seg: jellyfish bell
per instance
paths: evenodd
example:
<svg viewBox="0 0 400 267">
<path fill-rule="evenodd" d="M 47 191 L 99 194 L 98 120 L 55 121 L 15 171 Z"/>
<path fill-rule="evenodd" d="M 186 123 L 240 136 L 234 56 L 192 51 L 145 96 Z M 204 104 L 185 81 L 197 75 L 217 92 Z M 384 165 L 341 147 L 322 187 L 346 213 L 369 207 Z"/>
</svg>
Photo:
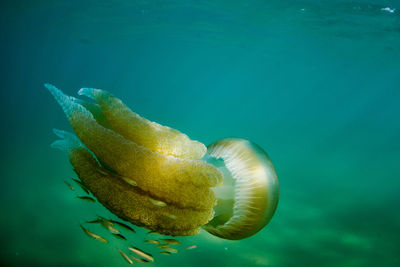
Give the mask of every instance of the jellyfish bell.
<svg viewBox="0 0 400 267">
<path fill-rule="evenodd" d="M 278 200 L 278 184 L 275 172 L 271 162 L 265 152 L 255 144 L 242 139 L 223 139 L 214 143 L 207 148 L 201 143 L 174 129 L 147 120 L 132 111 L 117 98 L 103 90 L 86 88 L 80 90 L 79 94 L 93 99 L 96 103 L 91 103 L 66 95 L 62 91 L 50 84 L 44 84 L 61 106 L 75 133 L 55 130 L 55 134 L 62 139 L 54 142 L 52 146 L 67 152 L 71 163 L 79 178 L 103 206 L 122 219 L 165 235 L 180 236 L 199 234 L 200 226 L 213 235 L 228 239 L 240 239 L 248 237 L 256 233 L 268 223 L 274 213 Z"/>
<path fill-rule="evenodd" d="M 213 188 L 217 198 L 217 204 L 214 208 L 215 212 L 214 218 L 207 224 L 203 226 L 203 229 L 216 236 L 226 239 L 236 240 L 246 238 L 253 235 L 262 229 L 271 219 L 274 214 L 277 207 L 279 196 L 279 187 L 276 173 L 271 161 L 266 153 L 261 147 L 247 140 L 236 138 L 226 138 L 218 141 L 208 146 L 206 155 L 204 158 L 207 162 L 217 167 L 223 174 L 223 185 Z"/>
</svg>

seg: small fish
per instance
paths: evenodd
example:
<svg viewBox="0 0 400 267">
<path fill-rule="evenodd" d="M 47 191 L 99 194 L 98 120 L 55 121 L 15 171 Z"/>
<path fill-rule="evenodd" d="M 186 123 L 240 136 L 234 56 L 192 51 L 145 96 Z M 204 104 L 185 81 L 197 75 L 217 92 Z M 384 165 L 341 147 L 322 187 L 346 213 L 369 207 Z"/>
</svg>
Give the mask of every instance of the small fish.
<svg viewBox="0 0 400 267">
<path fill-rule="evenodd" d="M 72 180 L 78 184 L 81 188 L 81 189 L 87 193 L 87 194 L 91 194 L 90 193 L 86 186 L 80 181 L 78 179 L 72 178 Z"/>
<path fill-rule="evenodd" d="M 75 189 L 69 182 L 65 181 L 64 182 L 70 189 L 70 190 L 74 191 Z"/>
<path fill-rule="evenodd" d="M 171 219 L 176 220 L 177 218 L 177 216 L 170 214 L 166 214 L 167 217 Z"/>
<path fill-rule="evenodd" d="M 133 186 L 137 186 L 136 180 L 135 182 L 133 179 L 132 179 L 128 177 L 120 176 L 120 178 L 130 185 Z"/>
<path fill-rule="evenodd" d="M 197 248 L 197 246 L 195 245 L 193 245 L 186 248 L 188 250 Z"/>
<path fill-rule="evenodd" d="M 149 243 L 158 244 L 156 245 L 160 244 L 159 241 L 150 239 L 145 239 L 144 242 Z"/>
<path fill-rule="evenodd" d="M 119 230 L 114 227 L 113 228 L 113 223 L 110 221 L 104 218 L 105 217 L 98 216 L 100 220 L 101 225 L 107 229 L 109 231 L 114 234 L 119 234 L 120 232 Z"/>
<path fill-rule="evenodd" d="M 135 253 L 139 256 L 149 260 L 153 262 L 154 260 L 154 259 L 151 254 L 149 254 L 135 247 L 128 247 L 128 249 L 129 249 Z"/>
<path fill-rule="evenodd" d="M 74 178 L 71 179 L 76 183 L 85 187 L 86 187 L 82 181 L 78 179 Z"/>
<path fill-rule="evenodd" d="M 156 206 L 163 207 L 167 206 L 168 205 L 164 202 L 159 200 L 157 200 L 150 198 L 150 202 L 154 205 Z"/>
<path fill-rule="evenodd" d="M 169 255 L 171 255 L 171 252 L 165 251 L 161 251 L 160 254 Z"/>
<path fill-rule="evenodd" d="M 165 250 L 165 251 L 173 253 L 177 253 L 179 251 L 177 249 L 169 247 L 162 248 Z"/>
<path fill-rule="evenodd" d="M 119 250 L 118 249 L 119 252 L 123 257 L 129 264 L 131 264 L 134 262 L 129 258 L 130 257 L 123 252 L 124 251 Z"/>
<path fill-rule="evenodd" d="M 168 244 L 177 245 L 181 245 L 181 242 L 177 240 L 173 239 L 159 239 L 162 241 Z"/>
<path fill-rule="evenodd" d="M 77 196 L 77 198 L 78 198 L 85 201 L 93 203 L 95 202 L 95 199 L 91 198 L 93 197 L 85 196 Z"/>
<path fill-rule="evenodd" d="M 107 176 L 109 176 L 109 173 L 102 168 L 97 168 L 96 170 L 101 174 Z"/>
<path fill-rule="evenodd" d="M 157 246 L 160 248 L 164 249 L 165 248 L 169 248 L 169 245 L 167 244 L 158 244 Z"/>
<path fill-rule="evenodd" d="M 124 241 L 128 240 L 122 235 L 118 233 L 113 233 L 113 237 L 114 236 L 122 240 L 126 240 Z"/>
<path fill-rule="evenodd" d="M 86 221 L 86 223 L 93 224 L 98 223 L 102 223 L 103 221 L 99 219 L 95 219 L 97 220 Z"/>
<path fill-rule="evenodd" d="M 133 232 L 134 233 L 136 233 L 136 231 L 132 228 L 129 226 L 125 224 L 114 220 L 111 220 L 109 221 L 120 226 L 126 229 L 127 230 L 129 230 Z"/>
<path fill-rule="evenodd" d="M 132 259 L 137 262 L 143 263 L 150 262 L 148 260 L 144 259 L 140 259 L 133 256 L 131 256 Z"/>
<path fill-rule="evenodd" d="M 100 222 L 102 226 L 106 228 L 109 231 L 114 234 L 120 234 L 120 231 L 112 226 L 108 224 L 103 221 L 101 222 Z"/>
<path fill-rule="evenodd" d="M 101 242 L 108 243 L 108 241 L 104 238 L 98 235 L 91 232 L 86 229 L 81 225 L 80 226 L 85 233 L 86 234 L 90 237 L 91 237 Z"/>
<path fill-rule="evenodd" d="M 98 218 L 104 222 L 110 225 L 113 225 L 113 222 L 112 221 L 105 218 L 101 216 L 97 215 Z"/>
</svg>

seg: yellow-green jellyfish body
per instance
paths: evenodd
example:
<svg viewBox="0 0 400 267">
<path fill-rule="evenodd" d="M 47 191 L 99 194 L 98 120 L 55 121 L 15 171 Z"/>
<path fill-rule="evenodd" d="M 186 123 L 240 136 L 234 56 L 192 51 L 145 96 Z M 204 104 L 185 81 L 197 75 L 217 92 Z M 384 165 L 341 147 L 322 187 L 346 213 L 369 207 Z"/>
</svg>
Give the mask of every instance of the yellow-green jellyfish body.
<svg viewBox="0 0 400 267">
<path fill-rule="evenodd" d="M 99 166 L 91 154 L 85 148 L 71 150 L 70 155 L 70 160 L 80 178 L 87 188 L 97 197 L 98 201 L 115 214 L 121 218 L 131 222 L 136 225 L 143 226 L 162 234 L 183 236 L 197 234 L 199 231 L 199 227 L 208 222 L 213 216 L 213 209 L 197 210 L 190 208 L 182 208 L 172 205 L 161 206 L 155 205 L 153 200 L 163 202 L 163 200 L 150 197 L 148 193 L 143 191 L 139 187 L 126 184 L 120 177 Z"/>
<path fill-rule="evenodd" d="M 98 103 L 91 103 L 63 94 L 60 90 L 47 83 L 46 86 L 53 95 L 64 111 L 75 133 L 55 130 L 56 135 L 62 139 L 54 142 L 52 146 L 67 151 L 75 171 L 86 186 L 103 205 L 117 216 L 134 224 L 168 235 L 192 235 L 198 233 L 201 226 L 209 232 L 220 237 L 230 239 L 241 239 L 254 234 L 267 224 L 275 210 L 278 197 L 278 189 L 276 177 L 273 167 L 265 153 L 242 140 L 232 139 L 224 139 L 206 148 L 201 142 L 190 140 L 188 136 L 168 127 L 149 121 L 133 112 L 117 98 L 102 90 L 86 88 L 80 89 L 79 94 L 87 96 Z M 230 196 L 220 193 L 225 190 Z"/>
<path fill-rule="evenodd" d="M 90 88 L 83 88 L 79 90 L 78 94 L 87 96 L 95 100 L 99 105 L 113 129 L 127 139 L 133 141 L 137 144 L 146 147 L 151 150 L 166 155 L 171 155 L 178 158 L 199 159 L 203 157 L 206 152 L 206 147 L 200 142 L 190 140 L 187 135 L 183 134 L 176 130 L 148 120 L 131 111 L 127 106 L 123 104 L 121 100 L 116 98 L 106 91 Z"/>
</svg>

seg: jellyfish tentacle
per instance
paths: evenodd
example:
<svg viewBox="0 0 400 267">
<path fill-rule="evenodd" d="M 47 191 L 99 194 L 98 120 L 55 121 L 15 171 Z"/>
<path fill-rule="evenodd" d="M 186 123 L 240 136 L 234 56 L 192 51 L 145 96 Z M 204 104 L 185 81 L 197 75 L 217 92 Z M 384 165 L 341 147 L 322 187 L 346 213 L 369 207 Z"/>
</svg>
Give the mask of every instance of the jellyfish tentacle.
<svg viewBox="0 0 400 267">
<path fill-rule="evenodd" d="M 50 86 L 49 89 L 62 107 L 67 116 L 74 131 L 79 138 L 97 158 L 119 174 L 133 179 L 141 189 L 156 197 L 162 198 L 165 202 L 174 204 L 179 207 L 188 208 L 188 207 L 199 210 L 207 210 L 215 205 L 216 199 L 213 193 L 209 187 L 217 184 L 221 179 L 221 175 L 220 171 L 211 165 L 201 161 L 180 159 L 153 152 L 145 147 L 140 146 L 131 141 L 125 139 L 120 135 L 109 129 L 105 128 L 96 122 L 92 114 L 73 99 L 63 94 L 59 89 Z"/>
<path fill-rule="evenodd" d="M 81 147 L 85 147 L 84 146 L 75 134 L 66 131 L 55 129 L 53 129 L 53 132 L 62 139 L 54 141 L 51 145 L 52 148 L 60 149 L 60 150 L 68 152 L 72 149 Z"/>
<path fill-rule="evenodd" d="M 171 155 L 178 158 L 195 159 L 199 159 L 203 157 L 206 152 L 206 147 L 200 142 L 191 140 L 188 136 L 176 130 L 145 119 L 132 111 L 117 98 L 103 90 L 91 88 L 81 88 L 77 94 L 84 95 L 95 100 L 101 107 L 105 115 L 112 126 L 117 132 L 127 139 L 133 141 L 138 144 L 146 147 L 153 151 L 167 155 Z"/>
<path fill-rule="evenodd" d="M 53 133 L 58 137 L 59 137 L 63 139 L 67 139 L 73 141 L 75 143 L 81 142 L 80 141 L 76 136 L 75 134 L 62 130 L 57 129 L 53 128 Z"/>
</svg>

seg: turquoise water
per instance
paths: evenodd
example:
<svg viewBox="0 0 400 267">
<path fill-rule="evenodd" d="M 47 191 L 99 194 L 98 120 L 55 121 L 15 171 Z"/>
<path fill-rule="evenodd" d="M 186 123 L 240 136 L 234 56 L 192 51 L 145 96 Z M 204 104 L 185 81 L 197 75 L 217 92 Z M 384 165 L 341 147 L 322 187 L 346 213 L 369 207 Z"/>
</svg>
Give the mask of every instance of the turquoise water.
<svg viewBox="0 0 400 267">
<path fill-rule="evenodd" d="M 10 1 L 1 3 L 0 29 L 1 37 L 1 145 L 2 151 L 0 188 L 1 236 L 0 263 L 11 266 L 123 266 L 127 264 L 116 250 L 127 244 L 134 244 L 153 254 L 156 259 L 152 266 L 400 266 L 400 219 L 398 204 L 400 197 L 400 120 L 400 4 L 396 1 L 187 1 L 87 1 L 50 1 Z M 239 241 L 229 241 L 214 237 L 203 231 L 199 235 L 180 239 L 183 247 L 196 244 L 195 250 L 180 249 L 178 255 L 159 255 L 151 244 L 144 244 L 145 231 L 136 226 L 137 234 L 129 235 L 129 242 L 114 240 L 107 245 L 88 238 L 79 227 L 79 223 L 95 218 L 96 214 L 113 217 L 101 204 L 81 202 L 63 183 L 75 176 L 65 154 L 48 146 L 56 139 L 51 128 L 71 129 L 62 112 L 43 85 L 47 81 L 73 96 L 82 87 L 102 88 L 121 98 L 132 109 L 146 118 L 177 129 L 206 144 L 225 137 L 241 137 L 254 141 L 266 150 L 274 163 L 280 183 L 280 200 L 277 211 L 270 224 L 255 236 Z"/>
</svg>

